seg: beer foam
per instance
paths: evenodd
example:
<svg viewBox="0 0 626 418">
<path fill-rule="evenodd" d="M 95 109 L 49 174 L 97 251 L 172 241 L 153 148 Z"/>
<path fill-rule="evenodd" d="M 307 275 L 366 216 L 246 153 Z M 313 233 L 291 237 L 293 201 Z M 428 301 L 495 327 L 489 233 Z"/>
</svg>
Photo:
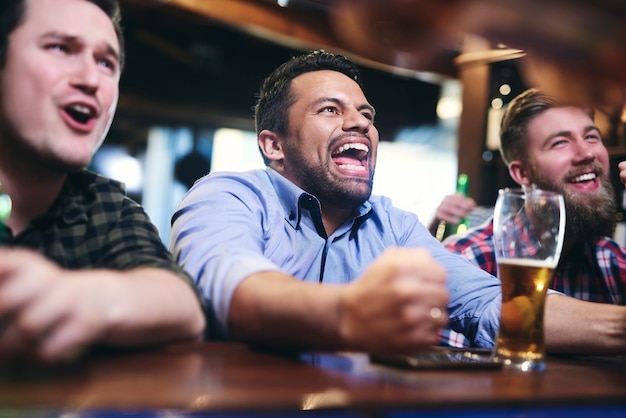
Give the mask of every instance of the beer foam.
<svg viewBox="0 0 626 418">
<path fill-rule="evenodd" d="M 531 267 L 540 268 L 556 268 L 558 261 L 552 258 L 542 260 L 536 259 L 512 258 L 502 258 L 497 260 L 497 263 L 500 264 L 514 265 Z"/>
</svg>

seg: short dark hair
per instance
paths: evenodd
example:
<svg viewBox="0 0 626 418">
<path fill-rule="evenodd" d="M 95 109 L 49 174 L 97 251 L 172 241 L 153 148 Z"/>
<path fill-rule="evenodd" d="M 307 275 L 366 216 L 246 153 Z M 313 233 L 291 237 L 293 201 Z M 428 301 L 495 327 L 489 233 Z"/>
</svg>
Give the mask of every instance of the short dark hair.
<svg viewBox="0 0 626 418">
<path fill-rule="evenodd" d="M 528 125 L 532 119 L 549 109 L 566 106 L 555 97 L 549 95 L 536 88 L 531 88 L 518 95 L 510 102 L 505 110 L 501 121 L 500 130 L 500 149 L 502 158 L 507 166 L 511 161 L 518 160 L 524 160 L 526 156 L 526 145 L 527 129 Z M 593 120 L 594 117 L 594 110 L 590 109 L 584 109 Z"/>
<path fill-rule="evenodd" d="M 275 69 L 262 83 L 254 109 L 255 113 L 255 124 L 257 135 L 263 130 L 270 130 L 279 134 L 286 134 L 288 122 L 287 109 L 293 104 L 294 100 L 290 87 L 293 79 L 302 74 L 315 71 L 330 70 L 343 73 L 362 87 L 360 72 L 356 65 L 349 60 L 345 56 L 321 50 L 306 53 L 292 58 Z M 266 160 L 266 165 L 270 162 Z"/>
<path fill-rule="evenodd" d="M 0 0 L 0 69 L 5 67 L 9 38 L 10 34 L 22 23 L 26 10 L 26 0 Z M 123 32 L 121 24 L 121 12 L 118 0 L 85 0 L 98 6 L 110 19 L 114 27 L 120 47 L 120 68 L 123 68 L 125 55 L 124 52 L 124 43 Z"/>
</svg>

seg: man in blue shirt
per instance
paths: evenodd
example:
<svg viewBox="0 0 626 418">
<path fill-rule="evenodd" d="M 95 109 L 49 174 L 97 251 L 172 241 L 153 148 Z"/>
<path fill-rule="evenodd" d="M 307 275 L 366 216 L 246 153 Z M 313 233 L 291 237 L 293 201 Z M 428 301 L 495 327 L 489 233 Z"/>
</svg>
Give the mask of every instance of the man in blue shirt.
<svg viewBox="0 0 626 418">
<path fill-rule="evenodd" d="M 407 353 L 437 344 L 442 327 L 447 324 L 477 346 L 492 347 L 497 333 L 501 294 L 498 280 L 445 249 L 412 214 L 393 207 L 389 199 L 371 195 L 379 137 L 374 122 L 375 111 L 363 94 L 357 69 L 345 57 L 321 51 L 299 56 L 283 64 L 264 81 L 256 107 L 258 144 L 268 169 L 237 173 L 213 173 L 196 182 L 174 215 L 171 248 L 180 264 L 192 274 L 208 302 L 211 311 L 210 332 L 214 338 L 233 339 L 280 347 L 354 350 L 375 353 Z M 565 329 L 554 342 L 572 341 Z M 552 316 L 555 328 L 565 323 L 562 316 Z"/>
</svg>

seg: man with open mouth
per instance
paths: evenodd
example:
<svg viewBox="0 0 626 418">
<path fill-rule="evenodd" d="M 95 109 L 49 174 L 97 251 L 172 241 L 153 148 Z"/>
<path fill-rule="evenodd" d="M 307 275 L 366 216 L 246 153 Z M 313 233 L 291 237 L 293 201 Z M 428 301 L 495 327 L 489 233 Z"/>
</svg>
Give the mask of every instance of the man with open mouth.
<svg viewBox="0 0 626 418">
<path fill-rule="evenodd" d="M 440 343 L 440 332 L 446 324 L 477 347 L 493 347 L 498 328 L 501 294 L 500 281 L 449 250 L 433 237 L 414 214 L 395 208 L 387 197 L 371 195 L 379 136 L 374 123 L 375 111 L 362 90 L 358 69 L 345 56 L 315 50 L 287 61 L 263 80 L 254 113 L 259 147 L 267 169 L 242 172 L 214 172 L 195 182 L 172 217 L 171 249 L 179 263 L 196 279 L 210 309 L 211 338 L 237 340 L 275 347 L 365 351 L 376 354 L 411 353 Z M 548 345 L 568 349 L 603 350 L 607 348 L 593 332 L 580 338 L 579 325 L 561 320 L 585 309 L 585 302 L 559 295 L 550 295 L 553 322 L 547 323 Z"/>
<path fill-rule="evenodd" d="M 0 165 L 0 190 L 11 199 L 10 214 L 4 213 L 0 233 L 0 360 L 69 361 L 93 346 L 133 346 L 202 338 L 205 322 L 202 304 L 189 277 L 174 261 L 142 208 L 126 196 L 123 185 L 85 169 L 107 133 L 116 108 L 124 56 L 118 0 L 1 0 L 0 5 Z"/>
</svg>

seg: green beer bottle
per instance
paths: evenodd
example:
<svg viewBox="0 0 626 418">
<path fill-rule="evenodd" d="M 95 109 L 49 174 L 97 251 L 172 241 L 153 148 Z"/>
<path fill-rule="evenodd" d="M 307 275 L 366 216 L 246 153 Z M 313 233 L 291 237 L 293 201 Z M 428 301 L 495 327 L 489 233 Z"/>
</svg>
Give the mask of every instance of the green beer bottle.
<svg viewBox="0 0 626 418">
<path fill-rule="evenodd" d="M 4 242 L 4 237 L 8 232 L 8 227 L 4 224 L 9 217 L 11 213 L 12 203 L 10 198 L 7 194 L 3 193 L 2 187 L 2 183 L 0 183 L 0 245 Z"/>
<path fill-rule="evenodd" d="M 469 226 L 469 221 L 467 217 L 463 217 L 458 224 L 450 224 L 445 221 L 441 220 L 438 225 L 435 237 L 440 241 L 443 241 L 447 236 L 466 231 Z M 456 193 L 467 196 L 469 191 L 469 178 L 467 174 L 463 173 L 458 176 L 457 182 Z"/>
<path fill-rule="evenodd" d="M 11 208 L 12 206 L 10 197 L 6 194 L 3 193 L 2 183 L 0 183 L 0 223 L 4 223 L 9 216 L 11 212 Z"/>
</svg>

